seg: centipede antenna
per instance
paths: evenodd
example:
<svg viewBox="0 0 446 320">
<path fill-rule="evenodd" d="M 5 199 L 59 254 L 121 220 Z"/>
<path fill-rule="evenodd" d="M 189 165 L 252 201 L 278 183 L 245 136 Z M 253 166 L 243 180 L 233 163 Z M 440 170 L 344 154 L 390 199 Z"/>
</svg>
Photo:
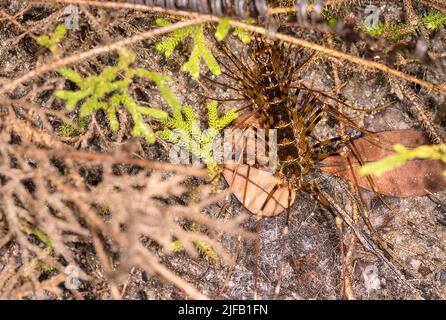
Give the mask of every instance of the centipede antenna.
<svg viewBox="0 0 446 320">
<path fill-rule="evenodd" d="M 220 102 L 230 102 L 239 101 L 243 101 L 246 99 L 242 98 L 229 98 L 225 99 L 214 97 L 209 96 L 200 92 L 195 91 L 193 92 L 200 96 L 204 98 Z"/>
<path fill-rule="evenodd" d="M 235 91 L 237 92 L 241 89 L 236 88 L 224 83 L 222 83 L 218 81 L 212 79 L 204 75 L 200 76 L 208 81 L 223 87 L 234 90 Z"/>
</svg>

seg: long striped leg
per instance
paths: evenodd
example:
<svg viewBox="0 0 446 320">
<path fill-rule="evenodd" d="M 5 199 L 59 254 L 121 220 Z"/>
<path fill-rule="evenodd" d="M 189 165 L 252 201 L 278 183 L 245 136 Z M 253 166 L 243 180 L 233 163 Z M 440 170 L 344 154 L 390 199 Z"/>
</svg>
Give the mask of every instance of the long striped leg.
<svg viewBox="0 0 446 320">
<path fill-rule="evenodd" d="M 387 243 L 379 234 L 371 223 L 365 203 L 355 174 L 353 168 L 350 158 L 347 159 L 349 163 L 349 167 L 351 171 L 361 204 L 362 210 L 360 210 L 362 217 L 367 227 L 370 231 L 372 235 L 374 240 L 378 243 L 382 250 L 395 260 L 402 268 L 406 268 L 405 264 L 395 253 L 392 249 L 390 249 Z M 352 153 L 361 166 L 364 162 L 360 154 L 354 145 L 355 144 L 350 144 Z M 380 194 L 373 190 L 380 200 L 393 212 L 396 211 L 388 205 Z M 376 185 L 371 177 L 367 177 L 369 182 L 372 186 L 376 186 Z"/>
<path fill-rule="evenodd" d="M 292 194 L 289 183 L 288 186 L 288 193 L 287 206 L 287 210 L 285 226 L 283 231 L 284 235 L 288 235 L 289 231 L 289 225 L 290 211 L 291 211 L 290 207 L 291 207 Z"/>
<path fill-rule="evenodd" d="M 252 73 L 250 69 L 242 62 L 234 54 L 226 45 L 225 43 L 221 43 L 221 47 L 226 55 L 230 60 L 235 67 L 242 73 L 243 77 L 243 78 L 247 78 L 251 81 L 255 83 L 255 77 Z M 229 70 L 231 69 L 226 66 L 224 67 Z M 220 59 L 217 61 L 221 62 Z"/>
</svg>

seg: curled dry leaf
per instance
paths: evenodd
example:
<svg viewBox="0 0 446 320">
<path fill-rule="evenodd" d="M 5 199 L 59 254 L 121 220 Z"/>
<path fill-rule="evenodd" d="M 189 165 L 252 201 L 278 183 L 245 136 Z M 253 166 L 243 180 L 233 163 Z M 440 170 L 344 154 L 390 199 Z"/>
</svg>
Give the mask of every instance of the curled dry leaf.
<svg viewBox="0 0 446 320">
<path fill-rule="evenodd" d="M 359 171 L 359 162 L 350 150 L 348 157 L 352 164 L 352 168 L 349 167 L 348 159 L 340 156 L 333 156 L 326 159 L 322 162 L 322 171 L 349 179 L 350 181 L 354 182 L 353 172 L 359 185 L 363 188 L 373 190 L 371 184 L 375 187 L 375 191 L 385 195 L 404 197 L 421 196 L 440 191 L 446 189 L 446 181 L 442 173 L 445 169 L 445 165 L 441 161 L 435 160 L 422 160 L 420 159 L 408 161 L 403 165 L 390 170 L 379 176 L 374 175 L 370 176 L 360 176 Z M 388 156 L 394 154 L 393 145 L 397 143 L 403 144 L 406 148 L 413 148 L 425 144 L 430 144 L 430 142 L 423 132 L 413 129 L 405 129 L 403 130 L 385 131 L 354 140 L 353 145 L 360 158 L 364 163 L 376 161 Z"/>
<path fill-rule="evenodd" d="M 268 171 L 259 169 L 242 164 L 226 164 L 222 171 L 224 177 L 228 183 L 231 190 L 236 197 L 251 213 L 269 217 L 278 215 L 294 202 L 296 196 L 296 192 L 283 185 L 281 180 Z M 260 212 L 262 207 L 270 194 L 277 184 L 279 186 L 272 196 L 267 202 L 262 212 Z M 289 192 L 291 192 L 291 201 L 288 203 Z"/>
</svg>

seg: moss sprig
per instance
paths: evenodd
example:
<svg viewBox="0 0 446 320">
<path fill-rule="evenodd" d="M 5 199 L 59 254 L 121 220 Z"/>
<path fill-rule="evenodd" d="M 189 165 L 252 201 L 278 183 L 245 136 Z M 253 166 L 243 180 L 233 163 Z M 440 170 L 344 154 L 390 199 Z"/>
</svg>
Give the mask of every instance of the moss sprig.
<svg viewBox="0 0 446 320">
<path fill-rule="evenodd" d="M 178 46 L 181 43 L 188 38 L 192 39 L 193 44 L 191 53 L 187 62 L 183 65 L 182 70 L 189 73 L 193 79 L 197 79 L 199 77 L 201 61 L 204 61 L 207 67 L 214 75 L 219 76 L 221 73 L 221 69 L 216 59 L 211 51 L 206 44 L 204 32 L 205 25 L 203 23 L 202 25 L 190 26 L 174 30 L 170 35 L 156 44 L 156 49 L 164 54 L 168 59 Z M 215 35 L 216 39 L 220 41 L 227 37 L 231 29 L 229 18 L 223 18 L 218 25 Z M 234 30 L 235 33 L 242 42 L 246 44 L 250 43 L 250 34 L 240 27 L 236 27 Z M 157 25 L 161 27 L 170 25 L 172 23 L 165 19 L 160 18 L 156 20 Z"/>
<path fill-rule="evenodd" d="M 216 40 L 220 41 L 224 40 L 229 34 L 230 30 L 231 30 L 230 19 L 226 17 L 227 18 L 222 18 L 216 30 L 215 34 Z M 241 27 L 235 27 L 234 30 L 235 35 L 245 44 L 249 44 L 251 40 L 250 37 L 249 33 Z M 245 21 L 245 23 L 249 24 L 252 22 L 250 21 Z"/>
<path fill-rule="evenodd" d="M 106 112 L 110 129 L 114 132 L 119 129 L 119 122 L 116 114 L 118 107 L 125 107 L 131 115 L 134 123 L 132 135 L 136 137 L 143 137 L 150 143 L 154 142 L 155 138 L 155 134 L 150 127 L 144 120 L 145 116 L 158 120 L 165 120 L 168 116 L 167 112 L 156 108 L 140 106 L 135 102 L 130 93 L 130 86 L 136 78 L 146 78 L 152 80 L 155 84 L 164 98 L 173 109 L 180 109 L 180 104 L 166 84 L 170 79 L 167 76 L 140 68 L 134 68 L 130 66 L 136 61 L 136 56 L 132 51 L 122 50 L 117 65 L 103 70 L 100 75 L 95 75 L 84 78 L 79 73 L 72 69 L 67 67 L 63 67 L 58 70 L 60 74 L 78 86 L 79 90 L 75 91 L 61 90 L 55 92 L 55 96 L 66 101 L 66 109 L 71 110 L 80 104 L 80 117 L 87 117 L 97 110 L 102 109 Z"/>
<path fill-rule="evenodd" d="M 202 240 L 194 240 L 192 243 L 200 254 L 208 261 L 216 262 L 220 259 L 219 258 L 217 254 L 212 248 L 209 244 Z M 172 252 L 179 252 L 184 251 L 184 247 L 180 240 L 176 240 L 171 243 L 171 248 Z M 195 232 L 199 232 L 199 225 L 196 223 L 192 223 L 192 224 L 189 229 L 190 231 Z"/>
<path fill-rule="evenodd" d="M 220 66 L 212 53 L 207 47 L 205 42 L 204 25 L 199 25 L 195 26 L 190 26 L 174 30 L 167 38 L 156 44 L 156 49 L 161 52 L 163 52 L 166 57 L 169 58 L 179 44 L 189 37 L 191 37 L 193 41 L 193 47 L 188 61 L 183 65 L 182 70 L 189 73 L 194 79 L 198 79 L 200 68 L 200 62 L 203 60 L 211 72 L 217 76 L 221 74 Z M 157 26 L 166 26 L 172 23 L 168 21 L 160 18 L 156 20 Z"/>
<path fill-rule="evenodd" d="M 52 35 L 42 35 L 37 38 L 37 40 L 38 44 L 50 50 L 52 54 L 56 56 L 59 53 L 58 46 L 61 41 L 65 36 L 67 31 L 65 25 L 63 24 L 59 24 L 56 28 Z"/>
<path fill-rule="evenodd" d="M 413 25 L 409 23 L 405 22 L 397 23 L 392 21 L 386 29 L 384 24 L 380 21 L 377 27 L 371 28 L 368 27 L 362 23 L 360 27 L 363 31 L 373 36 L 377 37 L 384 36 L 388 39 L 394 41 L 400 41 L 406 39 L 410 35 L 414 33 L 417 28 L 422 24 L 430 30 L 436 30 L 442 26 L 446 24 L 446 14 L 442 12 L 436 10 L 432 10 L 422 15 L 419 20 L 421 23 Z"/>
<path fill-rule="evenodd" d="M 446 24 L 446 13 L 441 12 L 436 10 L 433 10 L 423 15 L 421 19 L 422 23 L 429 29 L 432 30 L 436 30 L 441 26 L 445 24 Z"/>
<path fill-rule="evenodd" d="M 182 112 L 176 112 L 173 116 L 168 118 L 163 121 L 169 129 L 157 131 L 157 135 L 175 144 L 185 148 L 190 152 L 204 161 L 207 166 L 209 173 L 211 177 L 218 173 L 218 166 L 214 158 L 214 142 L 220 131 L 232 122 L 238 115 L 235 108 L 226 113 L 221 117 L 218 116 L 218 104 L 215 100 L 207 104 L 208 114 L 208 129 L 203 131 L 196 115 L 192 107 L 183 107 Z"/>
<path fill-rule="evenodd" d="M 66 102 L 66 109 L 71 110 L 80 105 L 80 118 L 86 118 L 96 111 L 101 109 L 105 111 L 110 129 L 115 132 L 119 129 L 119 122 L 116 113 L 118 108 L 125 107 L 131 115 L 134 123 L 132 135 L 138 137 L 143 137 L 150 143 L 155 142 L 155 134 L 148 124 L 143 119 L 147 116 L 157 120 L 166 120 L 169 113 L 157 108 L 140 106 L 134 100 L 130 92 L 130 86 L 136 78 L 145 78 L 153 81 L 168 104 L 173 108 L 174 112 L 179 112 L 181 105 L 167 85 L 170 78 L 164 75 L 141 68 L 135 68 L 131 66 L 136 61 L 136 56 L 133 52 L 123 49 L 120 53 L 117 65 L 105 69 L 98 75 L 84 77 L 73 69 L 66 66 L 59 68 L 58 72 L 64 77 L 76 85 L 80 89 L 75 91 L 65 90 L 57 90 L 54 95 Z M 39 44 L 49 49 L 53 55 L 58 55 L 58 46 L 67 32 L 64 24 L 59 24 L 51 36 L 45 35 L 39 36 L 37 40 Z M 69 136 L 79 134 L 65 125 L 60 133 Z"/>
</svg>

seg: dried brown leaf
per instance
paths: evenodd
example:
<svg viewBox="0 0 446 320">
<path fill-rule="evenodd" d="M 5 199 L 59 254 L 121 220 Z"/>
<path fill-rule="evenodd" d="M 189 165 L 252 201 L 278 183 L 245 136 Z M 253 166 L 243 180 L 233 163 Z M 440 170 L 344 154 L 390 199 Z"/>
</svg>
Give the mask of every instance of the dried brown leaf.
<svg viewBox="0 0 446 320">
<path fill-rule="evenodd" d="M 346 178 L 353 182 L 357 179 L 357 183 L 363 188 L 376 191 L 382 194 L 391 196 L 406 197 L 421 196 L 440 191 L 446 189 L 446 181 L 442 173 L 445 169 L 445 165 L 440 161 L 419 159 L 409 161 L 403 165 L 386 172 L 379 176 L 373 175 L 372 178 L 359 175 L 359 163 L 351 151 L 347 158 L 339 156 L 333 156 L 324 160 L 322 170 L 326 172 L 337 176 Z M 431 143 L 423 132 L 413 129 L 405 129 L 403 130 L 385 131 L 354 140 L 353 145 L 360 158 L 364 163 L 376 161 L 388 156 L 394 154 L 393 145 L 399 143 L 409 148 Z M 348 158 L 352 164 L 352 168 L 349 167 Z"/>
<path fill-rule="evenodd" d="M 293 203 L 296 197 L 296 192 L 283 185 L 282 180 L 267 171 L 241 164 L 227 164 L 222 171 L 223 175 L 228 183 L 232 192 L 241 203 L 253 214 L 260 214 L 263 216 L 275 216 L 284 211 L 287 207 Z M 277 184 L 279 186 L 265 206 L 261 213 L 262 207 L 270 194 Z M 291 200 L 288 205 L 288 196 L 290 191 L 291 193 Z"/>
</svg>

